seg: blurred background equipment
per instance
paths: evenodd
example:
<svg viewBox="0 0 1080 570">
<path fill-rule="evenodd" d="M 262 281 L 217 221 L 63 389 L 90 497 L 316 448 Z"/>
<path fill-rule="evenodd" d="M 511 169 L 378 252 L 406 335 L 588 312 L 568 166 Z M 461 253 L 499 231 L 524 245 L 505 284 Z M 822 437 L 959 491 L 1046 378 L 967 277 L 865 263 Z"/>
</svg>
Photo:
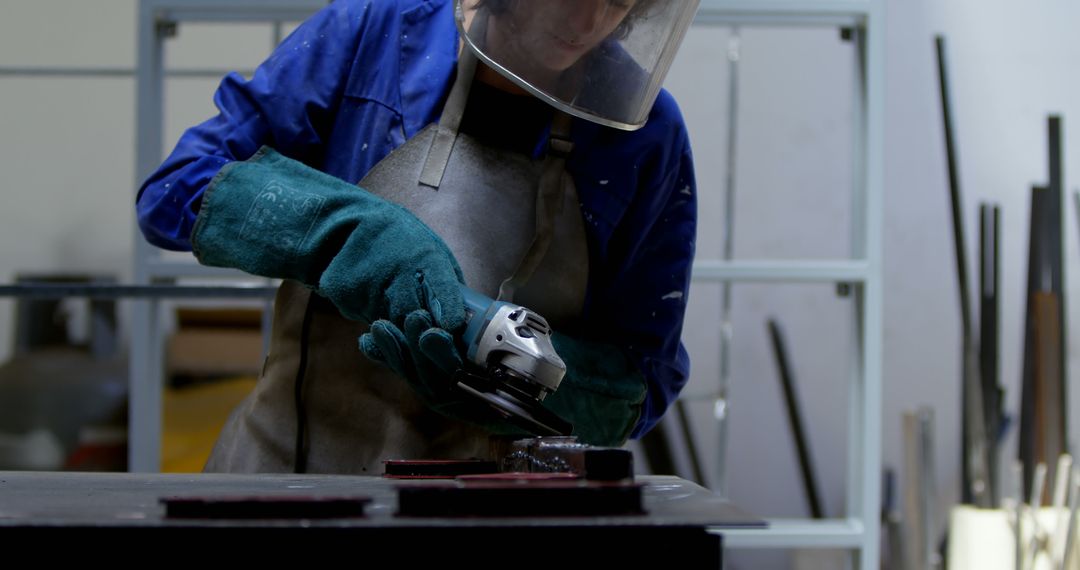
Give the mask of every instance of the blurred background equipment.
<svg viewBox="0 0 1080 570">
<path fill-rule="evenodd" d="M 1052 114 L 1047 120 L 1049 178 L 1048 185 L 1032 187 L 1025 316 L 1021 411 L 1018 455 L 1025 468 L 1025 495 L 1029 497 L 1033 490 L 1032 476 L 1038 464 L 1053 464 L 1067 449 L 1066 407 L 1068 400 L 1066 385 L 1066 298 L 1063 286 L 1062 227 L 1063 205 L 1062 174 L 1062 130 L 1060 117 Z M 1039 497 L 1040 503 L 1049 503 L 1049 496 Z"/>
<path fill-rule="evenodd" d="M 13 356 L 0 366 L 0 469 L 71 470 L 111 471 L 126 469 L 126 444 L 127 380 L 126 359 L 118 349 L 116 304 L 108 300 L 38 299 L 24 297 L 17 300 Z M 40 284 L 107 284 L 116 282 L 112 276 L 26 274 L 16 278 L 18 284 L 30 287 Z"/>
</svg>

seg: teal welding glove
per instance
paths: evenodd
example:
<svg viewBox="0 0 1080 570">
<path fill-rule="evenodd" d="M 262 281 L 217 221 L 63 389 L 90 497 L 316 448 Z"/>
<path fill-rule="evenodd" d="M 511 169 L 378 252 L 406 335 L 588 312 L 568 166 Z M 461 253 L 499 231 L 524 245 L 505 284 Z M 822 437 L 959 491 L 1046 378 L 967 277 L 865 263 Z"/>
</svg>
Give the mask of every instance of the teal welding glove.
<svg viewBox="0 0 1080 570">
<path fill-rule="evenodd" d="M 406 316 L 404 331 L 386 320 L 380 320 L 373 323 L 369 332 L 359 338 L 360 351 L 369 359 L 387 366 L 407 381 L 415 392 L 428 407 L 443 415 L 477 425 L 495 434 L 528 436 L 528 434 L 495 414 L 486 405 L 454 388 L 453 373 L 463 367 L 463 360 L 450 333 L 436 326 L 429 311 L 417 310 Z"/>
<path fill-rule="evenodd" d="M 256 275 L 300 281 L 333 302 L 345 318 L 373 323 L 380 319 L 402 324 L 408 314 L 418 309 L 429 310 L 434 323 L 449 331 L 464 325 L 464 307 L 460 284 L 464 279 L 455 258 L 440 238 L 407 210 L 348 183 L 263 147 L 247 161 L 229 163 L 218 173 L 207 188 L 192 234 L 193 251 L 201 264 L 235 268 Z"/>
<path fill-rule="evenodd" d="M 454 342 L 453 336 L 444 329 L 436 327 L 429 312 L 421 309 L 406 315 L 404 331 L 387 320 L 377 320 L 359 340 L 360 350 L 370 360 L 386 365 L 408 381 L 418 396 L 430 406 L 434 406 L 449 399 L 453 393 L 451 375 L 464 364 Z"/>
<path fill-rule="evenodd" d="M 581 340 L 556 332 L 552 336 L 553 346 L 568 368 L 557 390 L 544 400 L 544 406 L 574 425 L 574 435 L 583 443 L 600 446 L 621 446 L 626 442 L 637 422 L 646 393 L 646 382 L 644 376 L 626 354 L 617 347 L 603 343 Z"/>
</svg>

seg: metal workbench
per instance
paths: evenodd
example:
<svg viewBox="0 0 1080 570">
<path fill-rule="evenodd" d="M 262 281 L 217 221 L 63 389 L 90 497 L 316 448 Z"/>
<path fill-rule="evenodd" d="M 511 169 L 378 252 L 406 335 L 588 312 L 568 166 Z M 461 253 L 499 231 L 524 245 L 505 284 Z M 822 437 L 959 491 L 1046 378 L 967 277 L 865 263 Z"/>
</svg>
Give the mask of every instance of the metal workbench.
<svg viewBox="0 0 1080 570">
<path fill-rule="evenodd" d="M 321 555 L 344 554 L 366 567 L 377 561 L 408 565 L 466 563 L 468 568 L 540 566 L 551 567 L 670 565 L 720 569 L 723 529 L 763 526 L 763 522 L 694 483 L 672 476 L 641 476 L 643 515 L 552 517 L 398 517 L 398 486 L 431 484 L 431 481 L 390 479 L 367 476 L 315 475 L 134 474 L 126 473 L 0 472 L 0 532 L 9 555 L 44 544 L 56 546 L 54 553 L 89 552 L 107 545 L 138 545 L 140 549 L 167 549 L 169 558 L 204 557 L 223 548 L 234 555 L 240 550 L 247 561 L 268 560 L 298 549 L 313 549 Z M 362 516 L 342 518 L 216 519 L 180 519 L 167 517 L 162 498 L 237 497 L 369 498 Z"/>
</svg>

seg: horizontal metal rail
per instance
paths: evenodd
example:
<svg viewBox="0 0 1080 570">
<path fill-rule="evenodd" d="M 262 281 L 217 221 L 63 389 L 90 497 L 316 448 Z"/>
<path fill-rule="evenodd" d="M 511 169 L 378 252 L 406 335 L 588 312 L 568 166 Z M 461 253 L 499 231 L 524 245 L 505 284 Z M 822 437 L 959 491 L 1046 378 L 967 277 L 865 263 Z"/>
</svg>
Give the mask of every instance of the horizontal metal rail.
<svg viewBox="0 0 1080 570">
<path fill-rule="evenodd" d="M 260 285 L 180 285 L 162 284 L 140 285 L 122 285 L 98 283 L 25 283 L 12 285 L 0 285 L 0 297 L 12 297 L 42 299 L 55 299 L 75 297 L 98 299 L 145 298 L 151 299 L 174 298 L 234 298 L 257 299 L 271 298 L 277 293 L 277 287 Z"/>
<path fill-rule="evenodd" d="M 89 67 L 85 68 L 67 67 L 15 67 L 0 67 L 0 77 L 33 78 L 109 78 L 131 79 L 135 77 L 137 71 L 133 68 L 115 67 Z M 218 69 L 174 69 L 165 72 L 166 77 L 177 78 L 208 78 L 217 79 L 234 70 Z M 248 76 L 253 75 L 254 69 L 248 70 L 237 70 L 241 75 Z"/>
</svg>

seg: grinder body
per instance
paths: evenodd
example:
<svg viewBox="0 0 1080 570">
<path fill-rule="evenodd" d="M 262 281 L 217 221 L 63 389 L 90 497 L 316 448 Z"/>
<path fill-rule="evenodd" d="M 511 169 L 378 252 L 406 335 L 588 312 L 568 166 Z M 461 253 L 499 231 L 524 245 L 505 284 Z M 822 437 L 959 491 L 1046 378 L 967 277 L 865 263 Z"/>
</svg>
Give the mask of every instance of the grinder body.
<svg viewBox="0 0 1080 570">
<path fill-rule="evenodd" d="M 466 309 L 466 328 L 462 339 L 467 368 L 454 375 L 458 388 L 486 402 L 503 417 L 537 435 L 570 435 L 573 426 L 543 407 L 542 401 L 557 389 L 566 371 L 565 364 L 555 351 L 551 339 L 551 328 L 542 316 L 522 306 L 492 299 L 462 285 Z"/>
</svg>

